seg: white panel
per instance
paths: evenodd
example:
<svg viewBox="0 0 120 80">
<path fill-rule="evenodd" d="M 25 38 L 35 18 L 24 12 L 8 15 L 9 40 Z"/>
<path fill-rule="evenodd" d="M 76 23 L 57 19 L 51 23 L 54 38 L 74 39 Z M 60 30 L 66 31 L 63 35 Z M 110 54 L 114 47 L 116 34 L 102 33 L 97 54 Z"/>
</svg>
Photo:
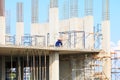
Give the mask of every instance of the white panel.
<svg viewBox="0 0 120 80">
<path fill-rule="evenodd" d="M 58 8 L 50 8 L 49 11 L 49 26 L 50 40 L 50 44 L 48 45 L 54 45 L 56 40 L 57 40 L 57 39 L 59 35 L 58 36 L 59 28 L 59 21 L 58 12 Z"/>
<path fill-rule="evenodd" d="M 5 17 L 1 16 L 0 17 L 0 44 L 5 45 L 5 30 L 6 32 L 5 28 L 6 30 L 5 25 Z"/>
<path fill-rule="evenodd" d="M 17 22 L 16 25 L 16 45 L 21 45 L 22 44 L 21 41 L 23 35 L 24 37 L 24 23 L 22 22 Z"/>
<path fill-rule="evenodd" d="M 94 30 L 93 26 L 94 28 L 94 23 L 93 16 L 85 16 L 84 19 L 83 23 L 84 22 L 83 26 L 84 24 L 85 37 L 85 48 L 88 49 L 93 49 L 94 47 L 94 33 L 92 32 L 94 32 L 93 28 Z"/>
</svg>

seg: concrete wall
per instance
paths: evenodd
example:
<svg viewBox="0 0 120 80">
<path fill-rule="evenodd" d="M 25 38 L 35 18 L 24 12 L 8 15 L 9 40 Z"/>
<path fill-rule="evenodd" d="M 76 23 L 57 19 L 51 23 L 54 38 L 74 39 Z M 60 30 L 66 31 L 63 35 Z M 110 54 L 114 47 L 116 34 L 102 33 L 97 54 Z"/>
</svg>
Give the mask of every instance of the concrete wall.
<svg viewBox="0 0 120 80">
<path fill-rule="evenodd" d="M 47 44 L 47 38 L 48 28 L 48 26 L 49 28 L 48 23 L 41 23 L 43 24 L 33 23 L 35 24 L 31 24 L 31 36 L 37 35 L 40 36 L 44 36 L 45 38 L 45 40 L 44 39 L 43 37 L 37 37 L 36 40 L 37 40 L 35 43 L 35 40 L 32 41 L 32 45 L 36 45 L 35 44 L 37 42 L 36 46 L 37 45 L 41 46 L 39 45 L 43 46 L 46 46 Z M 45 41 L 45 44 L 46 45 L 43 44 L 44 42 Z"/>
<path fill-rule="evenodd" d="M 21 44 L 22 40 L 22 36 L 24 36 L 24 23 L 22 22 L 17 22 L 16 25 L 16 45 L 21 45 L 22 43 Z"/>
<path fill-rule="evenodd" d="M 0 44 L 5 45 L 5 33 L 6 35 L 5 30 L 6 32 L 5 28 L 6 30 L 5 23 L 5 17 L 4 16 L 0 16 L 0 36 L 1 40 L 0 38 Z"/>
</svg>

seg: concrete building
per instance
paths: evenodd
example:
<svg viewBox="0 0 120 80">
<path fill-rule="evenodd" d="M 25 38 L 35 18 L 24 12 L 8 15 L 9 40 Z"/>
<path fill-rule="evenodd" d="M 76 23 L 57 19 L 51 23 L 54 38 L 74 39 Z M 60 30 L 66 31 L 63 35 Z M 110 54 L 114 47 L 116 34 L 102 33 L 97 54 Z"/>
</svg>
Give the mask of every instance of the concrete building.
<svg viewBox="0 0 120 80">
<path fill-rule="evenodd" d="M 104 4 L 105 8 L 105 10 L 103 10 L 103 14 L 107 14 L 108 15 L 104 15 L 104 17 L 101 24 L 102 28 L 102 33 L 98 30 L 96 30 L 100 32 L 96 32 L 94 29 L 94 19 L 92 7 L 92 0 L 85 0 L 85 16 L 82 17 L 84 18 L 79 18 L 76 10 L 78 9 L 77 0 L 72 0 L 72 2 L 70 2 L 71 8 L 72 8 L 69 15 L 69 19 L 59 20 L 58 0 L 50 0 L 49 17 L 49 22 L 47 23 L 40 24 L 38 19 L 39 15 L 38 16 L 39 13 L 38 0 L 32 0 L 32 7 L 31 26 L 31 30 L 29 35 L 24 34 L 23 10 L 23 5 L 21 2 L 17 3 L 17 13 L 16 32 L 16 36 L 14 42 L 16 44 L 8 45 L 10 44 L 5 44 L 5 25 L 4 6 L 3 4 L 4 0 L 0 0 L 0 37 L 1 37 L 0 42 L 0 64 L 1 62 L 0 69 L 0 80 L 54 80 L 111 80 L 111 64 L 110 43 L 110 21 L 108 17 L 109 13 L 109 4 L 108 6 L 109 1 L 105 0 L 106 4 Z M 62 47 L 55 47 L 55 43 L 58 39 L 62 39 L 63 45 Z M 99 44 L 99 46 L 103 46 L 100 48 L 95 48 L 95 44 Z M 103 43 L 97 43 L 96 39 L 98 39 Z M 99 38 L 102 37 L 102 39 Z M 73 4 L 71 3 L 74 2 Z M 76 12 L 75 14 L 73 13 Z"/>
</svg>

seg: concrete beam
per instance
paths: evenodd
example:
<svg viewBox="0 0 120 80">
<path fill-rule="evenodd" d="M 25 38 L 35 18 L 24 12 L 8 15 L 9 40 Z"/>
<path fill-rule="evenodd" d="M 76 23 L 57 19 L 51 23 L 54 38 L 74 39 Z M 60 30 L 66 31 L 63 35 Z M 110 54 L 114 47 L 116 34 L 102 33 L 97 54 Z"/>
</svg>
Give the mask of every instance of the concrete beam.
<svg viewBox="0 0 120 80">
<path fill-rule="evenodd" d="M 59 53 L 55 52 L 56 53 L 51 53 L 49 56 L 49 80 L 59 80 Z"/>
</svg>

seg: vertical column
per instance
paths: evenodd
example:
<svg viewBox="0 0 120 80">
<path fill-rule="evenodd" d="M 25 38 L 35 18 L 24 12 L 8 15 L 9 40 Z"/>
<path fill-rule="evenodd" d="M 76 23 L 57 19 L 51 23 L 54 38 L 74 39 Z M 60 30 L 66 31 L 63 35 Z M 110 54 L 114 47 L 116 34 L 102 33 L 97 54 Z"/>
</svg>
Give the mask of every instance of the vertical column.
<svg viewBox="0 0 120 80">
<path fill-rule="evenodd" d="M 59 53 L 55 52 L 56 53 L 51 53 L 49 56 L 49 62 L 50 60 L 49 65 L 49 80 L 59 80 Z"/>
<path fill-rule="evenodd" d="M 93 16 L 89 15 L 90 16 L 85 16 L 84 19 L 84 24 L 85 38 L 85 48 L 88 49 L 93 49 L 94 47 L 94 29 L 93 31 L 94 21 Z"/>
<path fill-rule="evenodd" d="M 38 71 L 39 73 L 38 68 L 38 57 L 35 58 L 37 58 L 35 64 L 36 62 L 35 67 L 35 74 L 36 80 L 40 80 L 38 78 Z"/>
<path fill-rule="evenodd" d="M 6 32 L 5 28 L 6 30 L 5 25 L 5 17 L 4 16 L 0 16 L 0 36 L 1 40 L 0 38 L 0 44 L 4 45 L 5 43 L 5 30 Z"/>
<path fill-rule="evenodd" d="M 102 43 L 102 48 L 105 52 L 105 55 L 102 55 L 106 57 L 104 61 L 102 62 L 104 62 L 103 67 L 103 71 L 108 79 L 111 80 L 111 61 L 110 56 L 111 58 L 110 49 L 110 26 L 109 13 L 109 0 L 103 0 L 103 14 L 102 12 L 103 16 L 102 27 L 102 38 L 103 36 Z"/>
<path fill-rule="evenodd" d="M 110 56 L 111 58 L 110 49 L 110 21 L 108 20 L 104 21 L 102 23 L 102 37 L 103 35 L 102 44 L 102 49 L 105 51 L 105 55 L 102 55 L 106 57 L 105 61 L 104 59 L 103 70 L 107 78 L 111 80 L 111 61 Z"/>
<path fill-rule="evenodd" d="M 32 65 L 33 69 L 33 80 L 36 80 L 35 73 L 35 55 L 33 53 L 33 67 Z"/>
<path fill-rule="evenodd" d="M 21 44 L 22 39 L 21 41 L 22 38 L 21 38 L 24 34 L 24 29 L 23 16 L 23 3 L 19 2 L 18 4 L 17 2 L 17 17 L 16 30 L 16 43 L 17 45 L 21 45 L 22 43 Z"/>
<path fill-rule="evenodd" d="M 20 57 L 18 57 L 18 61 L 17 72 L 17 77 L 18 79 L 16 80 L 21 80 L 21 66 Z"/>
<path fill-rule="evenodd" d="M 72 58 L 71 61 L 72 74 L 72 80 L 77 80 L 76 77 L 77 79 L 76 72 L 76 63 L 75 59 Z"/>
<path fill-rule="evenodd" d="M 50 8 L 49 11 L 49 29 L 50 37 L 50 41 L 49 45 L 54 45 L 54 44 L 58 37 L 59 29 L 59 23 L 58 12 L 58 8 Z"/>
<path fill-rule="evenodd" d="M 39 77 L 38 75 L 39 79 L 40 80 L 41 80 L 41 55 L 39 55 Z"/>
<path fill-rule="evenodd" d="M 5 18 L 4 14 L 5 10 L 4 11 L 5 7 L 5 0 L 0 0 L 0 36 L 1 40 L 0 38 L 0 44 L 3 44 L 4 46 L 5 42 L 5 30 L 6 32 L 5 28 L 6 30 L 5 25 Z"/>
<path fill-rule="evenodd" d="M 31 9 L 32 13 L 32 21 L 31 19 L 32 23 L 38 23 L 38 21 L 39 15 L 38 17 L 39 12 L 39 8 L 38 4 L 39 6 L 39 1 L 37 0 L 32 0 L 31 3 L 32 1 L 31 5 L 32 3 L 32 11 Z"/>
<path fill-rule="evenodd" d="M 54 45 L 57 38 L 58 38 L 59 30 L 59 21 L 58 8 L 58 1 L 56 0 L 50 0 L 50 4 L 49 13 L 49 31 L 50 35 L 50 39 L 49 43 L 50 41 L 49 45 Z"/>
<path fill-rule="evenodd" d="M 24 80 L 24 57 L 22 57 L 21 68 L 21 80 Z"/>
<path fill-rule="evenodd" d="M 94 47 L 94 27 L 93 29 L 94 25 L 93 10 L 93 1 L 91 0 L 85 0 L 85 10 L 84 10 L 85 12 L 84 15 L 85 13 L 84 22 L 83 26 L 84 24 L 85 38 L 85 48 L 89 49 L 93 49 Z"/>
</svg>

